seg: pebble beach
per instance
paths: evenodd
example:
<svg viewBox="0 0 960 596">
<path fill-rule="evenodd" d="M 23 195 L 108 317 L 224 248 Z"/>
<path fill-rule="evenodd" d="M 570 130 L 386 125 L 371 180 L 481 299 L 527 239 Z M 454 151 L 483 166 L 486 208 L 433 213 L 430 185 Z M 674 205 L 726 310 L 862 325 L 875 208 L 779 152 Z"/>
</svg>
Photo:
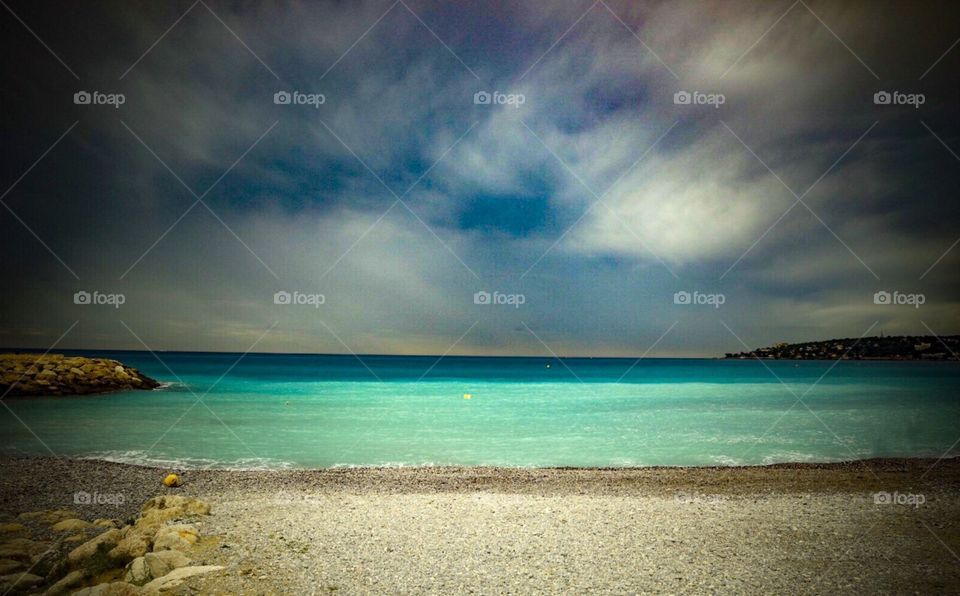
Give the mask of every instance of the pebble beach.
<svg viewBox="0 0 960 596">
<path fill-rule="evenodd" d="M 591 469 L 439 468 L 369 468 L 280 471 L 179 470 L 183 486 L 167 490 L 160 482 L 170 470 L 95 461 L 43 458 L 5 458 L 0 461 L 0 509 L 6 519 L 24 511 L 71 509 L 84 519 L 132 517 L 151 496 L 172 494 L 201 498 L 212 507 L 199 526 L 205 538 L 190 555 L 194 564 L 223 568 L 187 579 L 168 593 L 192 594 L 541 593 L 952 593 L 960 590 L 960 463 L 956 460 L 872 460 L 835 464 L 794 464 L 758 467 Z"/>
</svg>

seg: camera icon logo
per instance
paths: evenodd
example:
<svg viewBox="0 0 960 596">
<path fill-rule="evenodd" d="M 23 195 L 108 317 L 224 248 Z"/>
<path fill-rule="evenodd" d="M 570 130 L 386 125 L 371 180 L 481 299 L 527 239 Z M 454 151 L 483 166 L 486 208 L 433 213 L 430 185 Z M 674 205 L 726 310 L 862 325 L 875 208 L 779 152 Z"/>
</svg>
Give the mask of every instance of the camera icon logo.
<svg viewBox="0 0 960 596">
<path fill-rule="evenodd" d="M 76 105 L 89 105 L 91 102 L 91 94 L 86 91 L 79 91 L 74 94 L 73 100 Z"/>
<path fill-rule="evenodd" d="M 486 305 L 491 304 L 491 293 L 484 291 L 479 291 L 474 294 L 474 304 L 481 305 Z"/>
<path fill-rule="evenodd" d="M 679 91 L 674 94 L 674 103 L 678 105 L 690 105 L 692 101 L 692 96 L 690 92 L 684 91 Z"/>
<path fill-rule="evenodd" d="M 81 505 L 88 505 L 92 504 L 93 499 L 91 494 L 85 491 L 79 491 L 74 494 L 74 503 Z"/>
<path fill-rule="evenodd" d="M 679 291 L 674 294 L 673 298 L 674 304 L 683 305 L 688 305 L 692 303 L 692 297 L 690 293 L 686 291 Z"/>
<path fill-rule="evenodd" d="M 289 105 L 291 102 L 291 94 L 286 91 L 278 91 L 273 96 L 275 104 L 280 105 Z"/>
<path fill-rule="evenodd" d="M 292 303 L 292 297 L 290 293 L 286 291 L 279 291 L 274 294 L 274 303 L 278 305 L 288 305 Z"/>
<path fill-rule="evenodd" d="M 874 504 L 889 504 L 893 502 L 890 493 L 883 491 L 874 493 Z"/>
<path fill-rule="evenodd" d="M 89 292 L 81 290 L 73 294 L 73 300 L 74 304 L 81 305 L 87 305 L 91 304 L 92 300 L 91 294 Z"/>
<path fill-rule="evenodd" d="M 485 91 L 480 91 L 474 94 L 474 103 L 477 105 L 487 105 L 491 104 L 492 97 L 490 93 Z"/>
<path fill-rule="evenodd" d="M 874 304 L 879 305 L 888 305 L 892 303 L 891 296 L 890 292 L 884 291 L 879 291 L 874 294 L 873 299 Z"/>
<path fill-rule="evenodd" d="M 874 103 L 877 105 L 890 105 L 892 102 L 892 96 L 889 92 L 885 91 L 879 91 L 874 94 Z"/>
</svg>

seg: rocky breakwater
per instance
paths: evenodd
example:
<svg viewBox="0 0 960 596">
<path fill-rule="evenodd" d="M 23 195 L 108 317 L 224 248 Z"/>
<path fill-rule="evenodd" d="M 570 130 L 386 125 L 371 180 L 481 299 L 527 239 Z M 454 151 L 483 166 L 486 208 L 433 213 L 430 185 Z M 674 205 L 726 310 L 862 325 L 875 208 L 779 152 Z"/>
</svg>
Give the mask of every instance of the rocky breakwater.
<svg viewBox="0 0 960 596">
<path fill-rule="evenodd" d="M 159 382 L 144 375 L 137 370 L 112 359 L 69 356 L 58 354 L 39 355 L 35 354 L 0 354 L 0 395 L 10 396 L 59 395 L 83 395 L 135 389 L 152 389 L 160 386 Z"/>
<path fill-rule="evenodd" d="M 181 496 L 159 496 L 146 501 L 138 517 L 124 524 L 117 520 L 101 519 L 90 522 L 77 518 L 75 513 L 66 510 L 27 512 L 9 518 L 0 528 L 0 593 L 57 595 L 76 594 L 87 596 L 157 595 L 177 588 L 188 578 L 222 570 L 221 566 L 202 564 L 206 549 L 200 530 L 204 517 L 210 514 L 210 506 L 202 500 Z"/>
</svg>

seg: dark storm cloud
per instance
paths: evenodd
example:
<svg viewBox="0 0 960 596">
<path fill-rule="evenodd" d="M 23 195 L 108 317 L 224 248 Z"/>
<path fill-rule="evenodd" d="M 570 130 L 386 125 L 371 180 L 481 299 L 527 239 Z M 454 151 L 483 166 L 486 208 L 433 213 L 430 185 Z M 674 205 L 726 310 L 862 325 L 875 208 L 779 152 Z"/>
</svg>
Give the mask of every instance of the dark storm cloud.
<svg viewBox="0 0 960 596">
<path fill-rule="evenodd" d="M 10 7 L 51 50 L 4 10 L 4 190 L 15 182 L 74 122 L 78 123 L 3 199 L 13 212 L 1 211 L 2 273 L 10 289 L 3 293 L 0 344 L 45 348 L 78 319 L 62 346 L 142 348 L 121 320 L 153 348 L 245 351 L 277 321 L 255 349 L 327 352 L 475 353 L 547 353 L 592 354 L 640 354 L 673 326 L 651 354 L 715 354 L 742 348 L 721 320 L 751 344 L 860 334 L 878 319 L 885 332 L 957 333 L 956 251 L 945 253 L 958 238 L 958 50 L 943 55 L 960 34 L 940 5 L 723 4 L 543 3 L 356 3 L 41 5 L 11 2 Z M 872 295 L 881 289 L 926 293 L 923 309 L 874 306 Z M 74 291 L 122 292 L 128 300 L 119 310 L 72 304 Z M 722 309 L 675 306 L 674 291 L 724 292 Z M 81 89 L 125 94 L 121 107 L 73 105 L 73 94 Z M 474 305 L 475 291 L 525 294 L 522 308 Z M 321 307 L 274 305 L 273 294 L 281 290 L 324 294 Z M 874 104 L 880 90 L 924 94 L 921 108 Z M 277 90 L 324 95 L 322 106 L 274 104 Z M 675 104 L 678 91 L 724 95 L 721 107 Z M 523 95 L 522 105 L 475 105 L 475 92 Z"/>
</svg>

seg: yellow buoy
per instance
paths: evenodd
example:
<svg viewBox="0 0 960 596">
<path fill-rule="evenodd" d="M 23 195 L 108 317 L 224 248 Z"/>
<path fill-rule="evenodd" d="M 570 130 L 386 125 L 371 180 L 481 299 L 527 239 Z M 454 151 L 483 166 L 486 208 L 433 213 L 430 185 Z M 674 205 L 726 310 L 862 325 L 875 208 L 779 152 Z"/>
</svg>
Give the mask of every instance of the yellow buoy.
<svg viewBox="0 0 960 596">
<path fill-rule="evenodd" d="M 163 483 L 166 487 L 177 487 L 181 486 L 181 480 L 177 474 L 171 473 L 164 478 Z"/>
<path fill-rule="evenodd" d="M 465 394 L 464 393 L 463 398 L 468 400 L 472 398 L 472 394 Z"/>
</svg>

